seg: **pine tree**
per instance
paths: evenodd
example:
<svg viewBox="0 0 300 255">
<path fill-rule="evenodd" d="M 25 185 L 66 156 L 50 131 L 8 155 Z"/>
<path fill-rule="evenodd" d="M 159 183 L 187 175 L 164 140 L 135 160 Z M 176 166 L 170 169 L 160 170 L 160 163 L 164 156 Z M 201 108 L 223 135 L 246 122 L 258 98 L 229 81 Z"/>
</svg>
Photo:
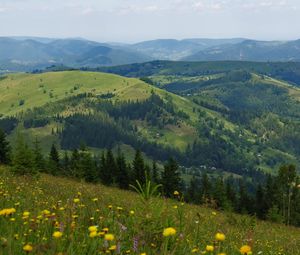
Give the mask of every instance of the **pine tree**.
<svg viewBox="0 0 300 255">
<path fill-rule="evenodd" d="M 152 171 L 151 177 L 153 178 L 151 178 L 153 183 L 155 184 L 159 184 L 160 183 L 160 179 L 158 170 L 157 166 L 156 161 L 153 161 L 152 164 L 152 168 L 151 173 Z"/>
<path fill-rule="evenodd" d="M 67 176 L 72 176 L 71 168 L 71 164 L 69 156 L 67 151 L 65 151 L 64 154 L 64 156 L 62 160 L 62 170 L 64 175 Z"/>
<path fill-rule="evenodd" d="M 71 175 L 78 178 L 82 178 L 83 177 L 83 173 L 80 170 L 80 155 L 77 149 L 74 149 L 72 152 L 70 163 L 70 167 Z"/>
<path fill-rule="evenodd" d="M 165 164 L 163 173 L 162 174 L 162 181 L 163 189 L 165 196 L 170 197 L 172 196 L 174 191 L 176 191 L 180 190 L 181 180 L 180 178 L 179 167 L 176 161 L 172 158 L 170 158 L 167 163 L 168 164 Z"/>
<path fill-rule="evenodd" d="M 0 129 L 0 164 L 8 164 L 10 161 L 10 148 L 9 143 L 6 139 L 6 136 L 4 132 Z"/>
<path fill-rule="evenodd" d="M 255 209 L 257 217 L 261 219 L 265 219 L 267 212 L 267 206 L 266 201 L 267 199 L 266 194 L 261 184 L 260 183 L 256 189 L 255 204 Z"/>
<path fill-rule="evenodd" d="M 96 166 L 91 154 L 86 150 L 80 152 L 80 165 L 81 171 L 86 182 L 95 182 L 97 181 L 97 177 Z"/>
<path fill-rule="evenodd" d="M 108 150 L 106 153 L 106 157 L 103 152 L 100 163 L 100 178 L 103 184 L 108 185 L 109 185 L 113 184 L 115 176 L 117 169 L 115 161 L 113 154 L 111 150 Z"/>
<path fill-rule="evenodd" d="M 214 187 L 213 192 L 213 196 L 215 200 L 217 207 L 225 209 L 226 208 L 227 210 L 228 206 L 226 194 L 226 191 L 223 180 L 220 176 L 216 181 Z"/>
<path fill-rule="evenodd" d="M 16 146 L 13 157 L 13 170 L 16 174 L 23 175 L 29 174 L 32 175 L 36 174 L 35 166 L 32 152 L 28 146 L 25 142 L 23 137 L 20 135 L 18 135 L 16 143 Z"/>
<path fill-rule="evenodd" d="M 188 201 L 196 204 L 200 203 L 201 200 L 200 195 L 200 190 L 199 179 L 197 179 L 195 175 L 194 175 L 191 180 L 189 186 L 187 190 L 187 197 Z"/>
<path fill-rule="evenodd" d="M 129 185 L 129 180 L 128 169 L 124 155 L 119 151 L 116 159 L 117 169 L 116 178 L 116 182 L 121 189 L 128 189 Z"/>
<path fill-rule="evenodd" d="M 203 173 L 205 174 L 202 174 L 201 181 L 200 196 L 201 194 L 201 203 L 207 203 L 209 199 L 210 201 L 211 195 L 211 189 L 212 189 L 210 181 L 208 176 L 207 173 Z"/>
<path fill-rule="evenodd" d="M 49 169 L 51 174 L 56 175 L 59 173 L 60 165 L 60 161 L 59 154 L 55 145 L 56 144 L 52 144 L 51 149 L 49 155 Z"/>
<path fill-rule="evenodd" d="M 36 138 L 34 142 L 33 155 L 34 163 L 36 170 L 42 172 L 40 171 L 45 171 L 45 160 L 41 152 L 40 143 L 37 138 Z"/>
<path fill-rule="evenodd" d="M 142 184 L 144 184 L 146 180 L 145 171 L 146 170 L 145 167 L 144 160 L 142 156 L 142 154 L 140 150 L 136 150 L 135 157 L 132 164 L 133 169 L 133 173 L 134 183 L 133 183 L 135 186 L 135 181 L 139 181 Z"/>
</svg>

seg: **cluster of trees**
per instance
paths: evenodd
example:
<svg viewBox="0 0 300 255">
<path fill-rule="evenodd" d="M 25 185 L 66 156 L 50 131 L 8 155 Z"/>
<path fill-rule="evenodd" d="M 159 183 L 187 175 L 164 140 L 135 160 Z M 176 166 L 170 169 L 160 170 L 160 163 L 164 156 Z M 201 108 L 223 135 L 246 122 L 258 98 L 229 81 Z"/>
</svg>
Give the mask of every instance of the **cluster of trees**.
<svg viewBox="0 0 300 255">
<path fill-rule="evenodd" d="M 200 204 L 207 204 L 216 208 L 232 211 L 239 213 L 246 213 L 251 215 L 255 215 L 259 218 L 265 220 L 300 226 L 300 179 L 297 175 L 296 169 L 294 165 L 285 165 L 279 168 L 278 174 L 273 176 L 269 175 L 262 182 L 257 185 L 248 185 L 244 179 L 229 179 L 225 180 L 221 177 L 214 179 L 210 178 L 206 173 L 199 177 L 194 176 L 191 180 L 186 192 L 186 197 L 189 202 Z"/>
<path fill-rule="evenodd" d="M 65 176 L 75 178 L 82 179 L 88 182 L 96 183 L 100 182 L 105 185 L 118 187 L 122 189 L 128 189 L 130 184 L 135 185 L 137 180 L 142 185 L 146 183 L 146 180 L 150 180 L 156 184 L 162 184 L 162 191 L 164 195 L 169 197 L 173 195 L 174 190 L 181 190 L 182 184 L 180 177 L 179 167 L 176 161 L 170 157 L 164 166 L 162 171 L 158 169 L 156 162 L 154 160 L 151 166 L 147 165 L 140 150 L 136 150 L 134 160 L 130 163 L 127 162 L 124 155 L 121 150 L 118 150 L 117 155 L 113 154 L 112 150 L 107 150 L 98 157 L 89 152 L 83 144 L 79 149 L 74 149 L 71 153 L 65 152 L 61 156 L 55 144 L 52 144 L 49 154 L 45 157 L 41 152 L 39 142 L 35 139 L 33 146 L 29 146 L 24 140 L 22 136 L 18 137 L 15 148 L 13 152 L 6 139 L 5 133 L 0 131 L 0 164 L 11 164 L 13 172 L 19 175 L 23 175 L 27 174 L 34 175 L 42 172 L 54 175 Z"/>
<path fill-rule="evenodd" d="M 204 204 L 219 209 L 254 215 L 260 218 L 293 225 L 300 226 L 300 179 L 293 164 L 280 167 L 278 174 L 274 176 L 268 175 L 257 185 L 253 184 L 249 186 L 245 179 L 219 177 L 215 178 L 205 173 L 198 177 L 193 176 L 189 184 L 184 184 L 179 169 L 178 163 L 171 157 L 160 170 L 154 160 L 151 166 L 146 164 L 140 150 L 136 151 L 134 159 L 130 164 L 120 150 L 115 154 L 110 150 L 104 151 L 100 157 L 96 157 L 83 146 L 78 149 L 74 149 L 71 153 L 65 152 L 61 156 L 54 144 L 53 144 L 47 157 L 42 155 L 37 139 L 32 146 L 28 146 L 21 135 L 18 139 L 15 149 L 12 151 L 3 131 L 0 131 L 0 164 L 11 164 L 13 171 L 17 174 L 36 174 L 40 172 L 45 172 L 50 174 L 82 179 L 88 182 L 99 183 L 124 189 L 128 189 L 130 184 L 135 185 L 137 180 L 142 186 L 148 180 L 156 184 L 161 184 L 161 192 L 168 197 L 172 197 L 175 190 L 180 192 L 189 203 Z"/>
</svg>

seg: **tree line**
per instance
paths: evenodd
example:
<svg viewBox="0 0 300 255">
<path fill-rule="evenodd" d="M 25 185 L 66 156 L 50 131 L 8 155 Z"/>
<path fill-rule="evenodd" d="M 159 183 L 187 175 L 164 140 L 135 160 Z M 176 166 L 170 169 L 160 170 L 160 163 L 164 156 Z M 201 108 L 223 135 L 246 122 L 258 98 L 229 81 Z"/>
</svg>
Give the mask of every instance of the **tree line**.
<svg viewBox="0 0 300 255">
<path fill-rule="evenodd" d="M 55 144 L 52 145 L 48 155 L 44 157 L 37 139 L 30 147 L 21 136 L 18 137 L 15 148 L 12 150 L 3 131 L 0 131 L 0 164 L 10 164 L 13 172 L 19 175 L 46 173 L 54 175 L 82 179 L 87 182 L 98 183 L 123 189 L 129 189 L 130 185 L 135 185 L 137 180 L 143 186 L 149 179 L 152 183 L 161 185 L 161 193 L 167 197 L 174 198 L 174 191 L 179 191 L 182 197 L 189 203 L 202 204 L 217 209 L 245 214 L 255 215 L 260 219 L 283 223 L 290 225 L 300 226 L 300 180 L 294 165 L 285 165 L 281 167 L 276 175 L 269 175 L 258 184 L 249 186 L 243 178 L 235 178 L 213 177 L 204 172 L 199 176 L 193 176 L 189 182 L 182 180 L 178 163 L 172 158 L 166 161 L 163 167 L 159 167 L 154 160 L 150 166 L 146 163 L 141 150 L 136 150 L 134 159 L 129 163 L 120 149 L 114 154 L 112 150 L 108 149 L 99 156 L 95 156 L 83 145 L 69 152 L 59 153 Z"/>
</svg>

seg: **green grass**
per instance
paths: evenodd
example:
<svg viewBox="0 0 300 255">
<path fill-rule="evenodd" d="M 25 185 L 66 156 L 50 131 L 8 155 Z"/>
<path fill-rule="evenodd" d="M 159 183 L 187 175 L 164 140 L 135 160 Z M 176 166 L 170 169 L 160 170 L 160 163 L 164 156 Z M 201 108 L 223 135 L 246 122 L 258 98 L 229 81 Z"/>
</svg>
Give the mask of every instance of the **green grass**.
<svg viewBox="0 0 300 255">
<path fill-rule="evenodd" d="M 300 246 L 300 229 L 272 223 L 259 221 L 247 216 L 218 212 L 206 207 L 188 205 L 177 200 L 155 199 L 143 202 L 137 194 L 130 192 L 98 185 L 93 185 L 75 181 L 69 179 L 43 175 L 38 179 L 27 177 L 14 177 L 9 174 L 7 168 L 0 167 L 0 210 L 7 208 L 15 208 L 16 212 L 8 216 L 0 216 L 0 238 L 2 255 L 27 254 L 22 249 L 28 243 L 33 249 L 29 254 L 66 254 L 70 255 L 93 254 L 150 254 L 175 255 L 192 254 L 192 250 L 196 249 L 194 254 L 204 254 L 206 245 L 215 245 L 215 251 L 219 251 L 220 243 L 214 241 L 214 237 L 217 232 L 225 233 L 226 238 L 221 247 L 226 254 L 238 255 L 240 246 L 247 244 L 251 246 L 254 254 L 261 254 L 272 255 L 276 254 L 293 255 L 299 254 Z M 175 236 L 167 237 L 162 236 L 163 229 L 171 226 L 177 230 Z M 115 238 L 113 241 L 105 241 L 102 233 L 104 228 L 108 228 L 107 232 L 113 234 Z M 89 226 L 97 226 L 97 236 L 93 238 L 89 237 Z M 51 235 L 56 231 L 62 232 L 62 237 L 57 239 Z M 117 245 L 119 251 L 108 251 L 113 245 Z M 134 240 L 136 241 L 136 250 L 132 249 Z M 29 216 L 24 216 L 24 212 L 29 212 Z M 206 252 L 206 254 L 218 254 L 214 253 Z"/>
</svg>

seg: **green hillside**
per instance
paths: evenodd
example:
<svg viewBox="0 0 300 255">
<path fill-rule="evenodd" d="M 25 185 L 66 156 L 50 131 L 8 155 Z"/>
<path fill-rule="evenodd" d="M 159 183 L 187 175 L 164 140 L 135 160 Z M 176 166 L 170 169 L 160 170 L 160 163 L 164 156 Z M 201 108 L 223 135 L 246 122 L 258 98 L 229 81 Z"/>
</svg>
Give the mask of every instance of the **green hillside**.
<svg viewBox="0 0 300 255">
<path fill-rule="evenodd" d="M 36 138 L 40 141 L 43 151 L 47 153 L 52 143 L 56 143 L 62 150 L 70 151 L 84 144 L 97 154 L 107 147 L 116 149 L 120 146 L 129 146 L 129 157 L 132 157 L 133 149 L 140 148 L 149 158 L 164 162 L 171 156 L 176 158 L 183 167 L 196 167 L 197 171 L 187 169 L 184 173 L 190 176 L 200 171 L 200 166 L 213 170 L 230 172 L 239 175 L 247 175 L 252 178 L 258 177 L 260 171 L 273 173 L 282 163 L 298 163 L 300 152 L 297 145 L 300 137 L 297 127 L 299 123 L 299 100 L 300 90 L 295 86 L 283 81 L 263 75 L 244 71 L 218 72 L 214 74 L 197 76 L 179 75 L 164 75 L 160 72 L 145 79 L 148 83 L 136 78 L 128 78 L 108 73 L 74 71 L 38 73 L 34 74 L 10 74 L 2 77 L 0 81 L 0 105 L 1 113 L 0 125 L 9 135 L 10 142 L 14 142 L 19 132 L 30 142 Z"/>
<path fill-rule="evenodd" d="M 1 245 L 0 250 L 2 255 L 17 254 L 103 254 L 172 254 L 176 255 L 189 254 L 225 254 L 236 255 L 241 254 L 240 249 L 247 244 L 253 252 L 248 254 L 261 254 L 272 255 L 276 254 L 297 255 L 300 249 L 300 233 L 299 228 L 287 227 L 283 225 L 259 221 L 249 216 L 218 212 L 210 208 L 190 205 L 184 203 L 180 194 L 172 199 L 153 198 L 146 201 L 134 193 L 100 185 L 93 185 L 43 174 L 39 180 L 29 177 L 13 177 L 6 168 L 0 166 L 0 195 L 10 199 L 0 199 L 0 235 Z M 171 231 L 174 235 L 164 236 L 163 231 L 169 227 L 177 232 Z M 223 234 L 219 237 L 215 237 L 217 233 Z M 208 251 L 214 248 L 214 252 Z"/>
</svg>

